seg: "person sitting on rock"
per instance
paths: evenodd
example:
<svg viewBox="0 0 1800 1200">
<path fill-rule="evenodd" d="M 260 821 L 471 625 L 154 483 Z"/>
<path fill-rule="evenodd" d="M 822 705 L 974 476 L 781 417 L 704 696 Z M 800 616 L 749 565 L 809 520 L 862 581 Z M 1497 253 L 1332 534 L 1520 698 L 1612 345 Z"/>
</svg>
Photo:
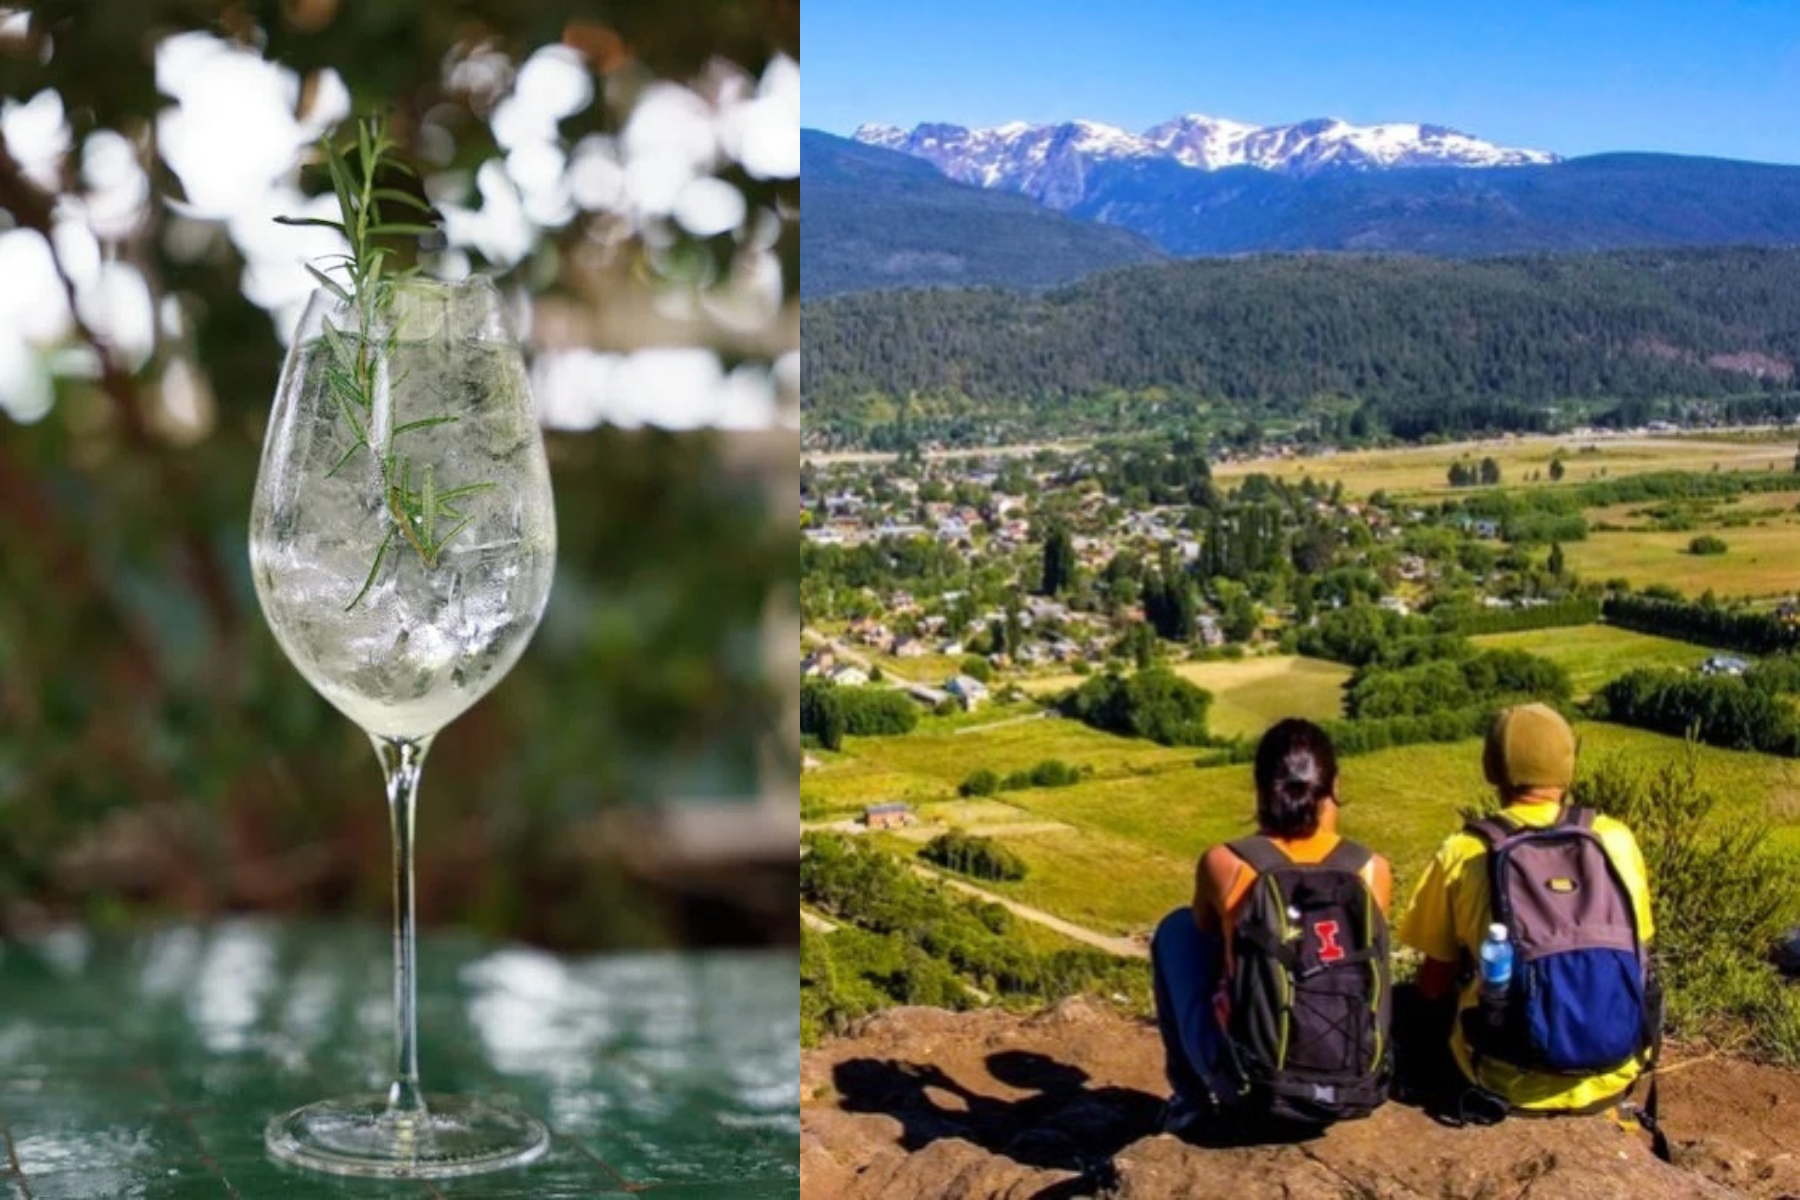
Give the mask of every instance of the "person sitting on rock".
<svg viewBox="0 0 1800 1200">
<path fill-rule="evenodd" d="M 1646 867 L 1633 833 L 1619 821 L 1566 803 L 1577 757 L 1574 734 L 1562 716 L 1543 704 L 1503 709 L 1493 721 L 1484 745 L 1484 770 L 1502 805 L 1496 817 L 1471 822 L 1443 842 L 1420 881 L 1398 928 L 1398 938 L 1424 955 L 1416 986 L 1425 1006 L 1418 1021 L 1406 1016 L 1397 1026 L 1428 1029 L 1438 1057 L 1447 1046 L 1455 1071 L 1439 1057 L 1415 1077 L 1435 1080 L 1447 1113 L 1460 1120 L 1492 1121 L 1513 1109 L 1541 1113 L 1594 1111 L 1620 1100 L 1652 1059 L 1660 1031 L 1660 1001 L 1648 950 L 1653 931 Z"/>
<path fill-rule="evenodd" d="M 1339 835 L 1338 766 L 1329 736 L 1312 722 L 1287 718 L 1267 730 L 1254 756 L 1257 834 L 1209 848 L 1198 862 L 1192 905 L 1171 912 L 1156 929 L 1151 948 L 1156 1013 L 1173 1095 L 1164 1111 L 1163 1130 L 1182 1135 L 1201 1132 L 1213 1116 L 1233 1125 L 1279 1117 L 1295 1128 L 1366 1114 L 1385 1099 L 1388 1086 L 1387 912 L 1391 889 L 1391 869 L 1386 859 Z"/>
</svg>

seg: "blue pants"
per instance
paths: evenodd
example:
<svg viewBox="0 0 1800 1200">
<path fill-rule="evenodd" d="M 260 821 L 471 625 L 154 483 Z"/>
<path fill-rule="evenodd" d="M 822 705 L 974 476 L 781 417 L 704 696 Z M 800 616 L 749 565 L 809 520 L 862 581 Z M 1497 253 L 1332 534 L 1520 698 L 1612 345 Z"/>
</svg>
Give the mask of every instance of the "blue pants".
<svg viewBox="0 0 1800 1200">
<path fill-rule="evenodd" d="M 1207 1105 L 1215 1091 L 1208 1081 L 1218 1078 L 1218 1060 L 1224 1036 L 1214 1013 L 1213 1003 L 1223 969 L 1223 941 L 1219 934 L 1202 931 L 1196 924 L 1191 909 L 1184 907 L 1172 912 L 1161 921 L 1151 943 L 1151 956 L 1157 1021 L 1165 1049 L 1166 1072 L 1176 1099 L 1197 1105 Z"/>
</svg>

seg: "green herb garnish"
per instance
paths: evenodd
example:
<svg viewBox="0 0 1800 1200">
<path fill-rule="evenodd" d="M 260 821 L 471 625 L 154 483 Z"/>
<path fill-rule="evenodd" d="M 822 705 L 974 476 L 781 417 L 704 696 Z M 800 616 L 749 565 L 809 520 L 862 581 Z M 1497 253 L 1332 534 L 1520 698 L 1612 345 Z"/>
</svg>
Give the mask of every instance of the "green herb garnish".
<svg viewBox="0 0 1800 1200">
<path fill-rule="evenodd" d="M 381 240 L 438 234 L 437 215 L 425 200 L 409 191 L 376 183 L 379 177 L 392 172 L 416 179 L 416 173 L 393 153 L 397 148 L 382 117 L 358 120 L 354 142 L 344 149 L 321 137 L 321 146 L 341 219 L 276 217 L 283 224 L 331 228 L 345 236 L 351 252 L 321 259 L 325 266 L 306 264 L 310 275 L 355 313 L 356 328 L 344 331 L 326 320 L 321 324 L 332 361 L 325 371 L 325 382 L 355 441 L 326 476 L 334 476 L 366 449 L 379 465 L 385 510 L 391 521 L 361 587 L 345 608 L 353 608 L 373 585 L 389 552 L 402 540 L 416 552 L 427 569 L 435 567 L 446 545 L 473 520 L 458 509 L 460 501 L 496 486 L 490 482 L 440 489 L 430 464 L 416 473 L 409 458 L 395 449 L 399 436 L 460 420 L 454 416 L 427 417 L 391 426 L 379 450 L 371 439 L 379 362 L 391 356 L 396 335 L 390 320 L 385 334 L 378 334 L 381 316 L 390 308 L 395 283 L 416 273 L 416 267 L 394 268 L 394 251 Z M 388 215 L 397 206 L 418 215 L 402 220 Z"/>
</svg>

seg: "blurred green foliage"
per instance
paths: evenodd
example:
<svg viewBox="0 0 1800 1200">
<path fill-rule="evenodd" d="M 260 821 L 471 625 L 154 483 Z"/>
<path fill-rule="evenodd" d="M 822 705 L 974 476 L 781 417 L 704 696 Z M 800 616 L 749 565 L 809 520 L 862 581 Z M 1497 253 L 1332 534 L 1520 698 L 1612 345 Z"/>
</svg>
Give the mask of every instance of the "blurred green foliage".
<svg viewBox="0 0 1800 1200">
<path fill-rule="evenodd" d="M 52 86 L 62 95 L 76 149 L 95 130 L 119 130 L 144 149 L 154 198 L 143 230 L 107 251 L 139 266 L 157 299 L 175 298 L 186 317 L 186 344 L 160 345 L 141 369 L 60 375 L 52 413 L 28 426 L 0 417 L 0 934 L 70 914 L 97 920 L 236 909 L 386 911 L 388 843 L 378 770 L 363 735 L 308 688 L 266 633 L 249 583 L 245 525 L 264 423 L 281 355 L 269 317 L 239 293 L 244 264 L 227 237 L 212 236 L 200 255 L 171 253 L 163 232 L 180 185 L 154 152 L 154 45 L 165 35 L 195 28 L 238 40 L 306 75 L 328 64 L 344 77 L 357 108 L 388 107 L 403 138 L 428 110 L 454 128 L 457 162 L 473 165 L 497 153 L 483 114 L 443 90 L 443 67 L 458 47 L 487 43 L 517 64 L 537 46 L 573 38 L 589 53 L 602 98 L 562 124 L 564 139 L 618 127 L 635 91 L 656 77 L 682 81 L 718 58 L 756 75 L 777 52 L 798 57 L 798 5 L 785 0 L 588 4 L 546 0 L 210 3 L 205 0 L 58 0 L 31 5 L 31 39 L 0 46 L 0 95 L 20 99 Z M 608 812 L 693 797 L 751 798 L 798 771 L 788 752 L 792 684 L 770 672 L 770 652 L 797 606 L 793 431 L 676 433 L 608 429 L 549 438 L 562 544 L 552 603 L 531 650 L 499 688 L 437 740 L 425 773 L 419 828 L 420 917 L 568 947 L 722 937 L 644 892 L 625 868 L 645 849 L 595 836 Z M 546 233 L 509 279 L 579 309 L 606 284 L 578 266 L 585 221 Z M 204 372 L 217 415 L 202 437 L 172 437 L 157 419 L 157 381 L 177 354 Z M 57 200 L 23 175 L 0 139 L 0 225 L 44 229 Z M 757 180 L 731 167 L 723 176 L 758 205 L 797 217 L 797 180 Z M 777 241 L 789 306 L 796 290 L 796 237 L 789 227 Z M 658 282 L 654 255 L 634 241 L 620 270 Z M 735 937 L 794 936 L 725 921 Z M 710 239 L 697 252 L 729 256 L 728 239 Z M 721 346 L 727 365 L 754 355 Z"/>
</svg>

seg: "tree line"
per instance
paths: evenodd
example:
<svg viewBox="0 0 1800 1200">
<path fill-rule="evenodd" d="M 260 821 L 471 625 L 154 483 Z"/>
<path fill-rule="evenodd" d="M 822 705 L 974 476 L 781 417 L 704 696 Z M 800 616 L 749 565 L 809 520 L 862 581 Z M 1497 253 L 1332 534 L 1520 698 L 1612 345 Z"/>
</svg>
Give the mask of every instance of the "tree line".
<svg viewBox="0 0 1800 1200">
<path fill-rule="evenodd" d="M 1701 675 L 1674 669 L 1645 668 L 1632 671 L 1605 685 L 1594 697 L 1590 710 L 1598 718 L 1678 736 L 1692 736 L 1710 745 L 1787 756 L 1800 756 L 1800 716 L 1790 695 L 1781 689 L 1791 681 L 1773 675 L 1757 676 Z"/>
<path fill-rule="evenodd" d="M 1765 654 L 1800 649 L 1800 623 L 1783 619 L 1772 612 L 1727 608 L 1711 602 L 1689 601 L 1629 593 L 1609 596 L 1604 603 L 1603 614 L 1607 622 L 1625 628 L 1713 646 L 1728 648 L 1755 654 Z"/>
<path fill-rule="evenodd" d="M 1761 401 L 1794 397 L 1792 366 L 1800 360 L 1800 250 L 1735 248 L 1452 261 L 1397 257 L 1279 256 L 1185 262 L 1109 272 L 1037 296 L 954 288 L 846 296 L 804 305 L 808 347 L 803 392 L 809 429 L 867 413 L 872 395 L 918 409 L 940 406 L 968 415 L 1110 404 L 1121 418 L 1151 405 L 1192 413 L 1289 414 L 1316 405 L 1364 415 L 1365 427 L 1400 437 L 1554 428 L 1580 409 L 1638 419 L 1678 398 Z M 1738 369 L 1745 361 L 1775 365 L 1761 370 Z"/>
<path fill-rule="evenodd" d="M 802 735 L 814 737 L 825 750 L 840 750 L 844 736 L 894 736 L 909 733 L 916 727 L 919 717 L 918 705 L 903 693 L 889 688 L 869 687 L 841 687 L 813 678 L 802 683 L 800 709 Z"/>
</svg>

